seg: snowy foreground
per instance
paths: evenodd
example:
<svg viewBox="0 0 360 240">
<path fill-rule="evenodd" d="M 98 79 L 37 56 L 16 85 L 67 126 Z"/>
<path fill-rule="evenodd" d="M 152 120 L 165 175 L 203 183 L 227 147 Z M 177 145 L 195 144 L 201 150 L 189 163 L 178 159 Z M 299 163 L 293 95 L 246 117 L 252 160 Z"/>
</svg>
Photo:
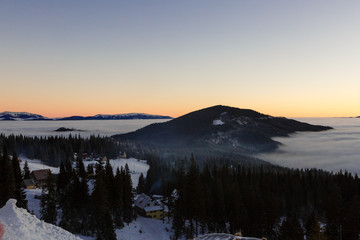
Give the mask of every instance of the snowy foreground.
<svg viewBox="0 0 360 240">
<path fill-rule="evenodd" d="M 16 207 L 16 200 L 10 199 L 2 209 L 0 209 L 0 221 L 3 226 L 4 230 L 3 240 L 15 240 L 19 239 L 34 240 L 47 240 L 51 239 L 58 240 L 81 240 L 80 238 L 75 236 L 71 233 L 59 227 L 44 222 L 40 220 L 35 216 L 30 214 L 24 209 Z"/>
<path fill-rule="evenodd" d="M 166 221 L 151 219 L 138 216 L 136 220 L 129 224 L 125 224 L 124 228 L 120 229 L 116 229 L 116 235 L 118 240 L 133 240 L 144 239 L 168 240 L 172 234 L 171 229 L 171 224 Z M 133 185 L 136 188 L 141 172 L 145 177 L 150 166 L 143 160 L 138 160 L 133 158 L 125 159 L 120 158 L 120 159 L 109 160 L 115 172 L 117 168 L 125 167 L 127 163 L 131 174 Z M 35 196 L 41 196 L 41 189 L 26 189 L 26 198 L 28 201 L 28 209 L 33 215 L 30 214 L 25 211 L 30 216 L 40 222 L 40 220 L 35 218 L 40 218 L 40 200 Z M 43 164 L 38 160 L 31 160 L 21 156 L 22 161 L 21 168 L 23 168 L 24 162 L 27 161 L 30 169 L 30 171 L 41 169 L 49 169 L 55 174 L 59 172 L 59 168 L 53 168 Z M 77 235 L 76 239 L 74 235 L 71 236 L 75 238 L 57 238 L 54 234 L 54 236 L 47 237 L 47 240 L 54 239 L 54 240 L 61 239 L 74 239 L 95 240 L 97 237 L 93 237 Z M 9 238 L 3 238 L 3 240 L 30 239 L 43 239 L 37 237 L 33 238 L 23 235 L 26 237 L 18 237 L 21 235 L 13 235 Z M 7 228 L 16 233 L 18 227 L 13 224 L 8 226 Z M 85 168 L 90 164 L 97 164 L 97 161 L 84 161 Z M 34 230 L 34 226 L 23 223 L 23 228 Z M 44 223 L 47 225 L 51 225 L 53 230 L 54 227 L 59 228 L 50 224 Z M 16 216 L 13 215 L 14 218 L 16 223 Z M 22 208 L 18 210 L 24 211 Z M 4 216 L 1 211 L 1 216 Z M 39 229 L 38 234 L 41 232 Z M 66 232 L 70 234 L 72 233 Z"/>
</svg>

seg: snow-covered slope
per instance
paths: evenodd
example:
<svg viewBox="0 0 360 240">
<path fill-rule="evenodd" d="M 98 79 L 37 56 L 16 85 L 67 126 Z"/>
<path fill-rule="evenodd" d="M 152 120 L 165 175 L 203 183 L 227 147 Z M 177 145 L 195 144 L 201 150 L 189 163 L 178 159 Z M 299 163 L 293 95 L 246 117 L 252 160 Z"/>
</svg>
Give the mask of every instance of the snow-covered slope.
<svg viewBox="0 0 360 240">
<path fill-rule="evenodd" d="M 23 161 L 20 164 L 20 168 L 23 169 L 24 167 L 25 161 L 29 162 L 28 163 L 29 169 L 31 171 L 43 169 L 50 169 L 53 175 L 54 174 L 58 174 L 59 172 L 59 168 L 55 167 L 52 167 L 44 164 L 39 160 L 34 159 L 34 160 L 29 159 L 23 155 L 20 155 L 20 159 Z"/>
<path fill-rule="evenodd" d="M 23 240 L 21 239 L 31 240 L 81 240 L 81 238 L 75 236 L 69 232 L 59 227 L 44 222 L 29 213 L 24 209 L 16 207 L 16 200 L 10 199 L 2 209 L 0 209 L 0 221 L 4 228 L 3 240 Z"/>
</svg>

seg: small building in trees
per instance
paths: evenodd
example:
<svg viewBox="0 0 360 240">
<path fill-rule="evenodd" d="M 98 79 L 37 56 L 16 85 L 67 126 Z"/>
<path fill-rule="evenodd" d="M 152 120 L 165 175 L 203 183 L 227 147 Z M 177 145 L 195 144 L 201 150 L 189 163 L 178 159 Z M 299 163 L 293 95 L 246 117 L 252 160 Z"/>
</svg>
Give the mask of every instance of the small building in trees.
<svg viewBox="0 0 360 240">
<path fill-rule="evenodd" d="M 135 208 L 137 212 L 141 215 L 145 217 L 149 217 L 155 219 L 162 219 L 166 217 L 168 217 L 168 210 L 167 206 L 162 203 L 159 199 L 156 199 L 143 193 L 136 198 L 136 199 L 134 203 Z"/>
<path fill-rule="evenodd" d="M 33 180 L 35 179 L 30 178 L 28 179 L 24 179 L 23 184 L 23 186 L 27 189 L 35 189 L 36 185 L 35 181 Z"/>
<path fill-rule="evenodd" d="M 35 180 L 36 186 L 38 188 L 42 188 L 46 183 L 46 181 L 48 177 L 51 172 L 50 169 L 43 169 L 39 170 L 35 170 L 31 172 L 31 175 L 34 180 Z"/>
</svg>

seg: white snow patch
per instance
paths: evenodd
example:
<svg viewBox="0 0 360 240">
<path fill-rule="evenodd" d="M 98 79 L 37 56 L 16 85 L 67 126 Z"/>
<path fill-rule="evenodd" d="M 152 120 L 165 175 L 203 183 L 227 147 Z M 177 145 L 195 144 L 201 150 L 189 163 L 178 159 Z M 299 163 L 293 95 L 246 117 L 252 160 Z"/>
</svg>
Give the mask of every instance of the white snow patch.
<svg viewBox="0 0 360 240">
<path fill-rule="evenodd" d="M 28 206 L 29 212 L 39 218 L 41 217 L 40 212 L 40 199 L 34 197 L 36 196 L 40 197 L 42 193 L 42 189 L 25 189 L 26 197 L 27 202 L 28 200 Z"/>
<path fill-rule="evenodd" d="M 124 228 L 120 229 L 116 229 L 117 240 L 133 240 L 144 239 L 169 240 L 172 234 L 171 229 L 171 224 L 167 223 L 167 219 L 163 224 L 163 221 L 154 219 L 146 218 L 138 216 L 136 221 L 129 224 L 130 225 L 125 224 Z"/>
<path fill-rule="evenodd" d="M 29 213 L 24 209 L 16 207 L 16 200 L 10 199 L 2 209 L 0 209 L 0 221 L 4 227 L 5 233 L 4 231 L 3 240 L 13 240 L 17 239 L 38 240 L 81 240 L 81 238 L 77 237 L 69 232 L 61 228 L 45 222 L 40 220 L 33 215 Z"/>
<path fill-rule="evenodd" d="M 217 120 L 213 120 L 213 125 L 216 125 L 214 126 L 219 125 L 223 125 L 224 123 L 222 120 L 218 119 Z"/>
</svg>

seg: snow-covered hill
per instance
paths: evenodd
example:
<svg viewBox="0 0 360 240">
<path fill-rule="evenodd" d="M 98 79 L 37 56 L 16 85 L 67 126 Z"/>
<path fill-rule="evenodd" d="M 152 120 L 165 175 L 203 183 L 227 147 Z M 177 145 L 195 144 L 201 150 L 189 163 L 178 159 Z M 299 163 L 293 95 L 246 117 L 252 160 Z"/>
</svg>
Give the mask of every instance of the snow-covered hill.
<svg viewBox="0 0 360 240">
<path fill-rule="evenodd" d="M 3 208 L 0 209 L 0 222 L 3 226 L 4 230 L 3 240 L 23 240 L 21 239 L 31 240 L 81 240 L 81 238 L 77 237 L 71 233 L 61 228 L 45 222 L 40 220 L 35 216 L 30 214 L 24 209 L 16 207 L 16 200 L 10 199 Z"/>
<path fill-rule="evenodd" d="M 119 120 L 130 119 L 128 120 L 135 119 L 173 119 L 169 116 L 155 115 L 143 113 L 138 113 L 116 114 L 99 114 L 92 116 L 74 116 L 58 118 L 48 118 L 41 115 L 31 113 L 23 112 L 12 112 L 6 111 L 0 113 L 0 121 L 3 120 L 9 121 L 10 120 L 22 121 L 27 120 L 25 121 L 44 120 L 55 120 L 59 121 L 66 120 Z"/>
<path fill-rule="evenodd" d="M 49 119 L 41 115 L 31 113 L 23 112 L 12 112 L 6 111 L 0 113 L 0 120 L 12 120 L 19 121 L 28 120 L 26 121 L 33 120 L 49 120 Z"/>
</svg>

